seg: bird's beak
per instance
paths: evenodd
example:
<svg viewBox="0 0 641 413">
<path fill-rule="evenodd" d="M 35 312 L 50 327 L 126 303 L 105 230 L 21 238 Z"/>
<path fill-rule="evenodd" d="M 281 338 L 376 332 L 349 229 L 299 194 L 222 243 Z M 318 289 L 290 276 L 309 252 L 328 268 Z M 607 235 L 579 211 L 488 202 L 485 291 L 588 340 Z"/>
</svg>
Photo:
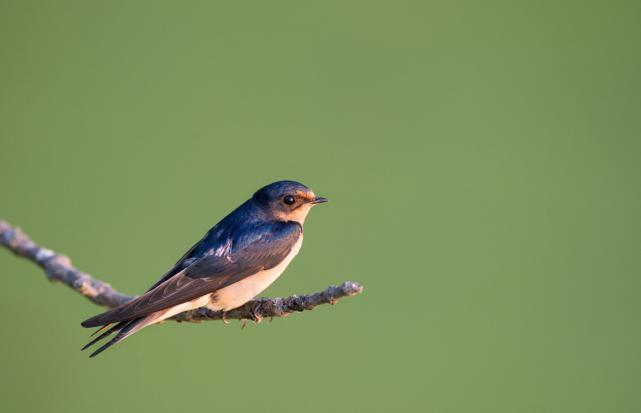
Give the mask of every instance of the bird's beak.
<svg viewBox="0 0 641 413">
<path fill-rule="evenodd" d="M 327 202 L 330 201 L 326 198 L 322 197 L 316 197 L 310 202 L 314 205 Z"/>
</svg>

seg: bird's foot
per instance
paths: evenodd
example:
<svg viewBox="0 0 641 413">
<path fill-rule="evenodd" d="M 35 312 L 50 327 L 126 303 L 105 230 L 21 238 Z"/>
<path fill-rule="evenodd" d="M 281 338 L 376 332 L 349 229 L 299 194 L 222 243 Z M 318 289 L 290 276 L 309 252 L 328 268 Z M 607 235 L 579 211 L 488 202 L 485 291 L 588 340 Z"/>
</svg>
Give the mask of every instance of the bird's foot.
<svg viewBox="0 0 641 413">
<path fill-rule="evenodd" d="M 221 318 L 222 322 L 226 325 L 229 325 L 230 323 L 227 319 L 226 317 L 227 315 L 225 311 L 223 310 L 221 310 Z"/>
<path fill-rule="evenodd" d="M 257 324 L 258 324 L 262 321 L 263 317 L 260 315 L 261 305 L 260 300 L 255 306 L 254 305 L 250 311 L 250 313 L 252 320 Z"/>
</svg>

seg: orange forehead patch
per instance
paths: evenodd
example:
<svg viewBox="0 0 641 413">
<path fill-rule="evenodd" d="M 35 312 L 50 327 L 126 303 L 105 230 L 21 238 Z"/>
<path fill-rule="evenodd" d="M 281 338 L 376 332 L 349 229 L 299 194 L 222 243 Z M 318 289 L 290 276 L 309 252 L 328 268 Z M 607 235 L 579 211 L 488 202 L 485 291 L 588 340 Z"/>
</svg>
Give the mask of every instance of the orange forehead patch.
<svg viewBox="0 0 641 413">
<path fill-rule="evenodd" d="M 314 193 L 310 191 L 297 191 L 296 194 L 299 197 L 304 199 L 308 201 L 311 201 L 315 199 L 316 197 Z"/>
</svg>

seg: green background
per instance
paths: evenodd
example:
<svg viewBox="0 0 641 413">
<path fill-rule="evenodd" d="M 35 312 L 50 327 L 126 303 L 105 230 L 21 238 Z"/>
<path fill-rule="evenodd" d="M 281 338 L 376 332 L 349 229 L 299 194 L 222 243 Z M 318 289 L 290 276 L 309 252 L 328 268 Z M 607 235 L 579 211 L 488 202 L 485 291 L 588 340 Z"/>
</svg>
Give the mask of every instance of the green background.
<svg viewBox="0 0 641 413">
<path fill-rule="evenodd" d="M 78 323 L 101 310 L 64 286 L 47 284 L 40 269 L 1 250 L 0 410 L 4 412 L 232 411 L 641 412 L 641 24 L 641 7 L 637 1 L 452 2 L 448 1 L 405 2 L 71 1 L 0 1 L 0 7 L 0 216 L 19 226 L 41 244 L 69 255 L 77 266 L 128 293 L 141 293 L 211 226 L 261 186 L 277 179 L 298 179 L 332 201 L 314 210 L 307 222 L 305 247 L 284 275 L 264 293 L 269 296 L 314 292 L 349 279 L 363 283 L 364 294 L 329 306 L 240 330 L 239 323 L 166 324 L 149 328 L 94 360 L 79 351 L 89 335 Z"/>
</svg>

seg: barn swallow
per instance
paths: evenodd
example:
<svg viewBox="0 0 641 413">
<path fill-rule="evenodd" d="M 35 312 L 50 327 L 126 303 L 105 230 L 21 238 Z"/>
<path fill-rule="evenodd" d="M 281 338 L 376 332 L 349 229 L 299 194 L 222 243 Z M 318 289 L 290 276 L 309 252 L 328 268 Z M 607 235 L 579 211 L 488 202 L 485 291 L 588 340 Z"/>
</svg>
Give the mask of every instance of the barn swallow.
<svg viewBox="0 0 641 413">
<path fill-rule="evenodd" d="M 206 233 L 204 237 L 183 255 L 176 264 L 142 295 L 122 305 L 83 321 L 81 325 L 86 328 L 103 326 L 97 332 L 109 328 L 85 346 L 83 350 L 115 333 L 114 337 L 92 353 L 90 357 L 94 357 L 108 348 L 146 327 L 185 311 L 205 306 L 213 310 L 225 312 L 241 306 L 252 299 L 276 280 L 300 250 L 303 239 L 303 226 L 306 216 L 314 205 L 327 202 L 326 198 L 316 196 L 311 189 L 296 181 L 280 181 L 268 185 L 255 192 L 252 197 L 224 218 Z"/>
</svg>

